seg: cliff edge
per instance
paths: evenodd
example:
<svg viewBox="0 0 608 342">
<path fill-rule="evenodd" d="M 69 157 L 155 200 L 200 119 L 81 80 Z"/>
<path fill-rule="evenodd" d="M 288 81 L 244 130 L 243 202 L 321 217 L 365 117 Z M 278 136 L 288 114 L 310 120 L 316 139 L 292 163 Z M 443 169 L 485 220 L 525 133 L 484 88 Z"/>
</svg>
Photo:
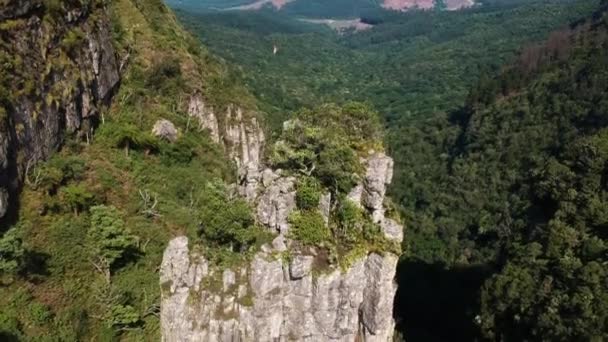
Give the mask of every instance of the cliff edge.
<svg viewBox="0 0 608 342">
<path fill-rule="evenodd" d="M 348 192 L 322 185 L 317 188 L 320 194 L 313 209 L 302 203 L 303 192 L 308 189 L 303 184 L 310 181 L 321 167 L 322 160 L 307 164 L 311 169 L 293 172 L 288 169 L 262 168 L 262 164 L 244 164 L 239 192 L 246 197 L 254 209 L 257 223 L 273 234 L 272 242 L 267 243 L 244 264 L 227 268 L 214 265 L 209 261 L 200 243 L 181 236 L 173 239 L 165 251 L 161 268 L 161 328 L 163 341 L 356 341 L 392 341 L 394 326 L 392 310 L 396 286 L 394 278 L 403 228 L 397 220 L 388 217 L 385 202 L 386 187 L 391 183 L 393 160 L 382 152 L 368 150 L 359 154 L 360 171 Z M 283 138 L 270 149 L 272 156 L 266 164 L 286 166 L 283 152 L 294 145 L 293 137 L 302 137 L 303 130 L 316 136 L 323 134 L 316 125 L 332 128 L 309 117 L 286 123 Z M 312 228 L 306 228 L 307 236 L 300 231 L 315 222 L 318 217 L 328 233 L 326 241 L 311 239 Z M 352 234 L 364 230 L 361 240 L 353 241 L 340 237 L 342 228 Z M 359 222 L 349 226 L 343 224 L 346 211 L 358 215 Z M 325 113 L 333 109 L 322 108 L 319 112 Z M 338 117 L 349 113 L 343 109 Z"/>
</svg>

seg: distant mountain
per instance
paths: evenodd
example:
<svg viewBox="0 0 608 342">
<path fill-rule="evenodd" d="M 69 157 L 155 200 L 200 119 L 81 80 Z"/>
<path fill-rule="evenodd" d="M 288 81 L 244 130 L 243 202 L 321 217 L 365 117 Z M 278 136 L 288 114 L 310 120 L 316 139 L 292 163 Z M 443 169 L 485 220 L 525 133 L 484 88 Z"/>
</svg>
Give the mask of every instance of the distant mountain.
<svg viewBox="0 0 608 342">
<path fill-rule="evenodd" d="M 354 17 L 372 11 L 388 10 L 405 11 L 416 8 L 429 10 L 435 8 L 454 10 L 469 7 L 475 4 L 475 0 L 336 0 L 332 1 L 318 0 L 167 0 L 168 4 L 173 7 L 188 10 L 206 11 L 213 10 L 255 10 L 270 9 L 279 10 L 293 15 L 313 17 Z"/>
</svg>

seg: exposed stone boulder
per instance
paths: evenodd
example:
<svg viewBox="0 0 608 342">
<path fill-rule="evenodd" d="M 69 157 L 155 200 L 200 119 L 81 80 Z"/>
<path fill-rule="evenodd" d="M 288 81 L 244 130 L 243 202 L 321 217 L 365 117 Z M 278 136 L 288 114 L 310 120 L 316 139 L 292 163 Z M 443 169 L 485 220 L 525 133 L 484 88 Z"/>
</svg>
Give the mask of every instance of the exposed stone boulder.
<svg viewBox="0 0 608 342">
<path fill-rule="evenodd" d="M 224 139 L 228 152 L 229 156 L 233 158 L 239 167 L 247 167 L 259 170 L 261 169 L 261 157 L 265 140 L 264 133 L 254 113 L 245 113 L 241 107 L 233 106 L 228 106 L 225 117 L 226 123 Z"/>
<path fill-rule="evenodd" d="M 157 121 L 153 127 L 152 132 L 154 136 L 164 139 L 170 142 L 175 142 L 178 138 L 178 132 L 176 128 L 173 123 L 167 120 L 163 119 Z"/>
<path fill-rule="evenodd" d="M 225 269 L 223 273 L 223 291 L 227 292 L 226 291 L 236 284 L 236 273 L 229 269 Z"/>
<path fill-rule="evenodd" d="M 389 239 L 400 243 L 403 239 L 403 226 L 396 221 L 392 219 L 388 218 L 382 218 L 380 224 L 380 225 L 385 236 Z"/>
<path fill-rule="evenodd" d="M 398 260 L 397 256 L 388 254 L 383 257 L 377 254 L 372 254 L 366 259 L 365 269 L 365 273 L 366 284 L 363 296 L 364 300 L 361 308 L 363 329 L 363 333 L 366 341 L 388 341 L 392 339 L 394 326 L 392 315 L 394 296 L 396 292 L 396 285 L 393 280 Z"/>
<path fill-rule="evenodd" d="M 363 185 L 359 184 L 353 188 L 349 193 L 347 196 L 347 200 L 348 199 L 357 205 L 357 206 L 362 207 L 361 203 L 362 199 L 363 191 L 364 190 Z"/>
<path fill-rule="evenodd" d="M 287 250 L 287 248 L 285 238 L 283 235 L 278 235 L 272 242 L 272 247 L 275 251 L 279 252 L 283 252 Z"/>
<path fill-rule="evenodd" d="M 161 286 L 166 287 L 172 292 L 178 291 L 181 288 L 189 288 L 198 289 L 201 281 L 208 273 L 208 265 L 205 259 L 194 254 L 190 255 L 188 248 L 188 239 L 185 237 L 179 237 L 170 241 L 170 242 L 164 253 L 160 273 L 160 280 Z M 197 262 L 190 262 L 197 259 Z"/>
<path fill-rule="evenodd" d="M 258 121 L 256 113 L 244 111 L 240 106 L 230 105 L 218 117 L 216 109 L 206 103 L 201 94 L 196 94 L 190 98 L 188 109 L 189 116 L 196 119 L 199 124 L 199 129 L 208 131 L 213 141 L 222 145 L 230 159 L 234 161 L 237 167 L 237 177 L 239 193 L 250 201 L 254 200 L 257 194 L 259 180 L 262 167 L 261 157 L 265 142 L 264 132 Z"/>
<path fill-rule="evenodd" d="M 361 199 L 364 206 L 373 210 L 381 210 L 383 206 L 383 202 L 386 192 L 386 187 L 391 183 L 393 174 L 393 160 L 383 153 L 373 153 L 366 161 L 367 166 L 364 181 L 364 185 Z"/>
<path fill-rule="evenodd" d="M 319 211 L 323 217 L 324 220 L 326 225 L 330 222 L 329 221 L 331 210 L 331 202 L 332 198 L 330 192 L 324 194 L 320 197 L 319 204 Z"/>
<path fill-rule="evenodd" d="M 162 294 L 161 315 L 162 336 L 164 341 L 308 341 L 392 341 L 394 326 L 392 308 L 396 287 L 394 280 L 398 256 L 391 253 L 363 255 L 346 269 L 330 265 L 321 272 L 315 271 L 316 263 L 323 262 L 317 250 L 302 248 L 289 239 L 289 215 L 295 208 L 295 178 L 267 169 L 258 173 L 257 188 L 252 196 L 258 222 L 277 234 L 271 245 L 264 245 L 247 267 L 238 271 L 230 270 L 222 272 L 220 289 L 196 285 L 187 286 L 185 281 L 178 281 L 184 288 L 166 287 Z M 388 239 L 398 243 L 403 237 L 402 228 L 397 221 L 385 217 L 383 204 L 387 186 L 392 176 L 392 159 L 378 152 L 364 162 L 367 168 L 364 178 L 352 193 L 351 199 L 373 216 Z M 194 253 L 187 264 L 171 255 L 188 255 L 187 247 L 181 239 L 179 243 L 172 243 L 169 249 L 179 246 L 184 252 L 165 254 L 161 271 L 170 270 L 174 274 L 163 278 L 194 279 L 198 273 L 196 263 L 208 264 Z M 331 196 L 327 194 L 320 199 L 319 210 L 328 221 L 331 214 Z M 209 272 L 200 280 L 201 284 L 213 283 L 212 278 L 221 276 Z M 183 268 L 183 275 L 175 275 L 175 268 Z M 280 256 L 287 252 L 292 256 L 286 261 Z M 165 314 L 165 306 L 171 314 Z"/>
<path fill-rule="evenodd" d="M 249 202 L 253 202 L 256 198 L 258 194 L 260 177 L 260 172 L 258 169 L 259 166 L 254 164 L 249 164 L 244 166 L 239 167 L 237 173 L 237 178 L 239 182 L 237 187 L 239 194 L 249 201 Z"/>
</svg>

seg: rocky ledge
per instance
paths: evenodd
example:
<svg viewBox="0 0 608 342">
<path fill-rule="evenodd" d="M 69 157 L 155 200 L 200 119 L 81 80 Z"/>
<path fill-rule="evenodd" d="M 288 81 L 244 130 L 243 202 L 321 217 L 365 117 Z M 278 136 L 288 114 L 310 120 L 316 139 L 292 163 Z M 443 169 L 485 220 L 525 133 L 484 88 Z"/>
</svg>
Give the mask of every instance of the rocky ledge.
<svg viewBox="0 0 608 342">
<path fill-rule="evenodd" d="M 394 278 L 398 256 L 392 253 L 366 253 L 346 267 L 328 266 L 319 271 L 319 265 L 327 264 L 326 255 L 320 250 L 302 247 L 288 238 L 289 224 L 288 217 L 295 208 L 295 179 L 280 172 L 267 169 L 249 177 L 247 197 L 255 207 L 258 222 L 277 234 L 271 246 L 266 244 L 247 266 L 236 269 L 219 270 L 211 267 L 205 258 L 190 246 L 186 237 L 178 237 L 171 241 L 164 254 L 161 270 L 162 301 L 161 306 L 161 328 L 163 341 L 392 341 L 394 326 L 392 311 L 396 286 Z M 397 243 L 402 240 L 402 226 L 396 221 L 385 216 L 384 199 L 386 188 L 392 177 L 392 159 L 382 153 L 372 153 L 365 163 L 367 169 L 362 181 L 348 197 L 365 210 L 381 228 L 387 238 Z M 331 196 L 327 195 L 320 202 L 320 212 L 327 217 L 331 207 Z"/>
</svg>

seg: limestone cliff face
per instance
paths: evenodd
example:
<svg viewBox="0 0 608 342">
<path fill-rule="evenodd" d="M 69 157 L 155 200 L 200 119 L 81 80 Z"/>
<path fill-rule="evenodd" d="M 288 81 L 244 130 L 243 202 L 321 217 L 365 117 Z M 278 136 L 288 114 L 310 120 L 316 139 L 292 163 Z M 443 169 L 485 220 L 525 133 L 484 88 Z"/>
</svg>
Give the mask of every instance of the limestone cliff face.
<svg viewBox="0 0 608 342">
<path fill-rule="evenodd" d="M 257 117 L 257 113 L 249 112 L 234 104 L 230 105 L 223 111 L 214 108 L 207 103 L 201 94 L 196 94 L 190 98 L 188 109 L 189 116 L 197 121 L 201 131 L 207 131 L 215 142 L 222 145 L 230 159 L 235 162 L 237 167 L 238 187 L 240 194 L 250 200 L 253 199 L 260 177 L 259 172 L 262 166 L 262 153 L 265 142 L 265 135 Z"/>
<path fill-rule="evenodd" d="M 39 161 L 47 158 L 60 147 L 67 134 L 79 134 L 83 139 L 89 137 L 93 124 L 98 118 L 101 107 L 107 104 L 120 80 L 118 64 L 112 42 L 110 23 L 105 9 L 100 2 L 92 2 L 88 5 L 60 1 L 58 8 L 46 8 L 41 0 L 8 0 L 0 10 L 0 41 L 3 61 L 1 83 L 4 93 L 0 95 L 0 112 L 4 113 L 0 122 L 0 217 L 5 215 L 8 208 L 9 194 L 17 190 L 27 170 Z"/>
<path fill-rule="evenodd" d="M 380 254 L 370 253 L 359 258 L 346 269 L 331 266 L 320 273 L 314 271 L 317 264 L 325 262 L 323 253 L 313 248 L 303 248 L 286 237 L 290 228 L 288 216 L 295 208 L 295 179 L 280 172 L 267 169 L 259 173 L 255 189 L 249 194 L 259 222 L 278 235 L 271 245 L 266 245 L 245 268 L 225 270 L 220 274 L 208 265 L 207 261 L 189 246 L 187 238 L 179 237 L 171 241 L 165 252 L 161 269 L 162 300 L 161 305 L 161 328 L 163 341 L 392 341 L 394 327 L 392 309 L 396 286 L 394 279 L 398 257 L 391 253 Z M 385 217 L 383 203 L 386 187 L 392 179 L 392 159 L 381 153 L 374 153 L 365 162 L 367 172 L 361 183 L 351 192 L 351 199 L 367 211 L 382 228 L 387 238 L 396 242 L 402 240 L 402 228 L 396 221 Z M 325 195 L 320 203 L 320 211 L 327 217 L 331 206 L 331 196 Z M 282 259 L 281 254 L 287 250 L 292 254 L 289 260 Z"/>
</svg>

